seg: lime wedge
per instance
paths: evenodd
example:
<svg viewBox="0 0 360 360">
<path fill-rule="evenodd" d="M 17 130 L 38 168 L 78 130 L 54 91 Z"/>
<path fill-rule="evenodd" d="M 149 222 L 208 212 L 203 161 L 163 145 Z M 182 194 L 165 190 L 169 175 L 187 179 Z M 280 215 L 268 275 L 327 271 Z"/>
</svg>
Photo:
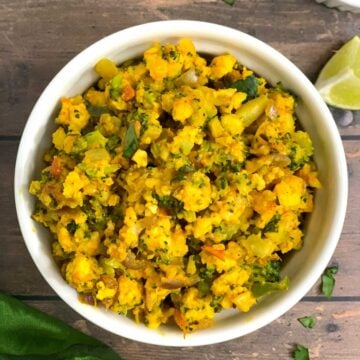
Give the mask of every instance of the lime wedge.
<svg viewBox="0 0 360 360">
<path fill-rule="evenodd" d="M 321 71 L 319 76 L 315 84 L 316 87 L 327 104 L 341 108 L 355 110 L 360 110 L 360 38 L 357 35 L 341 47 L 329 60 Z"/>
</svg>

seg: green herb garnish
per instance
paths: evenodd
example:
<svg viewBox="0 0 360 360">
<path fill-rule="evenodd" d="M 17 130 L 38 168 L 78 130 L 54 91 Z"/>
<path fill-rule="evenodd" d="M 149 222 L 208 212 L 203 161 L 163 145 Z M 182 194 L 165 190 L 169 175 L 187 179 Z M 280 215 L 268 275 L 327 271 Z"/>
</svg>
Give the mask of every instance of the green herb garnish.
<svg viewBox="0 0 360 360">
<path fill-rule="evenodd" d="M 192 236 L 191 236 L 187 238 L 187 244 L 189 249 L 189 253 L 197 256 L 197 255 L 201 250 L 202 242 L 194 237 Z"/>
<path fill-rule="evenodd" d="M 177 60 L 180 54 L 179 53 L 179 52 L 173 50 L 172 49 L 169 53 L 170 58 L 174 60 Z"/>
<path fill-rule="evenodd" d="M 308 349 L 302 345 L 298 344 L 297 343 L 296 348 L 293 353 L 293 359 L 298 360 L 310 360 L 309 353 Z"/>
<path fill-rule="evenodd" d="M 71 222 L 66 225 L 66 227 L 68 231 L 71 235 L 74 235 L 75 231 L 77 230 L 78 226 L 73 219 Z"/>
<path fill-rule="evenodd" d="M 190 173 L 195 171 L 195 170 L 192 166 L 188 165 L 185 165 L 181 167 L 177 170 L 177 172 L 172 179 L 172 182 L 184 180 L 186 176 L 186 174 Z"/>
<path fill-rule="evenodd" d="M 183 210 L 184 203 L 182 202 L 170 195 L 160 196 L 157 193 L 153 192 L 152 196 L 157 200 L 158 204 L 158 206 L 166 209 L 173 214 L 177 214 Z"/>
<path fill-rule="evenodd" d="M 322 280 L 322 291 L 325 296 L 329 299 L 331 298 L 332 294 L 335 284 L 335 279 L 333 275 L 334 275 L 338 272 L 338 268 L 337 266 L 333 266 L 325 269 L 324 273 L 323 273 L 321 278 Z"/>
<path fill-rule="evenodd" d="M 87 108 L 88 113 L 89 111 L 90 116 L 94 117 L 98 117 L 103 114 L 111 112 L 110 111 L 110 110 L 104 107 L 100 107 L 92 105 L 89 102 L 86 106 Z"/>
<path fill-rule="evenodd" d="M 247 94 L 247 100 L 254 98 L 257 96 L 257 91 L 259 82 L 258 81 L 255 75 L 250 75 L 244 79 L 235 81 L 228 86 L 231 88 L 235 88 L 237 91 L 242 92 Z"/>
<path fill-rule="evenodd" d="M 278 231 L 278 223 L 280 219 L 280 215 L 279 214 L 275 214 L 271 219 L 265 226 L 263 230 L 264 233 L 269 232 L 274 232 Z"/>
<path fill-rule="evenodd" d="M 235 0 L 224 0 L 222 1 L 228 5 L 233 6 L 235 2 Z"/>
<path fill-rule="evenodd" d="M 314 317 L 310 316 L 306 316 L 296 319 L 306 328 L 312 328 L 314 327 L 316 323 L 316 319 Z"/>
<path fill-rule="evenodd" d="M 139 114 L 139 120 L 141 124 L 141 128 L 140 133 L 141 135 L 148 129 L 149 125 L 149 115 L 147 113 L 143 112 Z"/>
<path fill-rule="evenodd" d="M 109 152 L 113 152 L 119 144 L 120 144 L 121 140 L 117 135 L 111 135 L 108 139 L 107 137 L 107 142 L 105 146 L 107 151 Z"/>
<path fill-rule="evenodd" d="M 138 147 L 138 141 L 133 122 L 132 121 L 127 129 L 125 136 L 125 139 L 123 155 L 124 157 L 129 158 L 134 154 Z"/>
<path fill-rule="evenodd" d="M 223 299 L 223 296 L 212 296 L 212 299 L 210 303 L 210 306 L 213 307 L 215 312 L 217 313 L 221 311 L 222 309 L 222 307 L 221 303 Z"/>
</svg>

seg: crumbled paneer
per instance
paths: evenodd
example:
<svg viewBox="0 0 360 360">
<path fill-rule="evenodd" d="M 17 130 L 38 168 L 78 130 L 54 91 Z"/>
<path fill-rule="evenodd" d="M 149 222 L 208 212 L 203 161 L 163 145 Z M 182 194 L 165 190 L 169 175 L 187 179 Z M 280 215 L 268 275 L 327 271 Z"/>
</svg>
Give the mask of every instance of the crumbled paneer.
<svg viewBox="0 0 360 360">
<path fill-rule="evenodd" d="M 128 315 L 152 328 L 174 321 L 185 334 L 211 326 L 216 313 L 223 309 L 234 308 L 246 313 L 266 293 L 286 289 L 289 280 L 280 276 L 282 254 L 301 248 L 303 239 L 302 218 L 313 210 L 315 190 L 321 187 L 313 157 L 313 147 L 309 135 L 299 127 L 295 113 L 296 102 L 293 95 L 279 86 L 275 87 L 243 65 L 231 54 L 223 54 L 207 59 L 198 54 L 191 39 L 181 39 L 178 44 L 155 44 L 145 51 L 143 56 L 118 65 L 108 59 L 101 59 L 94 68 L 100 79 L 83 94 L 61 100 L 61 108 L 55 120 L 57 127 L 52 136 L 52 148 L 43 156 L 46 164 L 38 179 L 31 183 L 30 192 L 37 197 L 33 218 L 47 227 L 53 236 L 52 253 L 66 280 L 86 303 L 100 305 L 124 316 Z"/>
</svg>

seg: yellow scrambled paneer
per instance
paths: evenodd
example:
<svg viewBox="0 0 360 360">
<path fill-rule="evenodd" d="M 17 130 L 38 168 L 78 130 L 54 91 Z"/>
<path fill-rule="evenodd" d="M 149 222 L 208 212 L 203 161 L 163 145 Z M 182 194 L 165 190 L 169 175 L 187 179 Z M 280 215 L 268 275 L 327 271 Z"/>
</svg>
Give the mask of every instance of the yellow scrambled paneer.
<svg viewBox="0 0 360 360">
<path fill-rule="evenodd" d="M 178 44 L 154 44 L 140 57 L 119 65 L 102 58 L 94 67 L 100 79 L 83 94 L 61 100 L 61 108 L 55 120 L 57 127 L 52 136 L 52 146 L 43 158 L 46 164 L 38 179 L 30 183 L 30 192 L 37 197 L 33 218 L 47 227 L 53 236 L 52 253 L 65 279 L 87 303 L 101 305 L 119 314 L 128 315 L 152 328 L 174 321 L 185 334 L 211 325 L 216 313 L 223 309 L 234 308 L 246 313 L 266 293 L 287 289 L 288 279 L 280 275 L 282 254 L 301 248 L 303 239 L 302 216 L 313 211 L 315 190 L 321 187 L 313 157 L 311 137 L 298 125 L 295 113 L 296 102 L 294 96 L 279 86 L 275 87 L 243 65 L 231 54 L 222 54 L 209 59 L 199 55 L 190 39 L 181 39 Z"/>
</svg>

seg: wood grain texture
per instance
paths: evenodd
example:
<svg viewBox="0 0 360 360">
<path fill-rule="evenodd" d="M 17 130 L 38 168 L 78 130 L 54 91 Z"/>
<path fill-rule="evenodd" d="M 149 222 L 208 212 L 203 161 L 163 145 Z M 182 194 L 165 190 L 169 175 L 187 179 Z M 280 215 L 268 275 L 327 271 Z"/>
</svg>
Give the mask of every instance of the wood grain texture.
<svg viewBox="0 0 360 360">
<path fill-rule="evenodd" d="M 345 41 L 360 32 L 360 16 L 327 8 L 311 0 L 236 0 L 234 7 L 227 6 L 222 0 L 81 0 L 77 1 L 65 0 L 0 0 L 0 210 L 0 290 L 17 296 L 29 304 L 57 317 L 84 332 L 92 335 L 109 344 L 126 360 L 159 359 L 228 359 L 232 360 L 269 359 L 290 359 L 295 343 L 300 343 L 310 348 L 311 359 L 330 360 L 358 360 L 360 351 L 359 331 L 360 325 L 360 268 L 359 264 L 360 252 L 360 111 L 350 112 L 332 109 L 336 123 L 343 138 L 347 159 L 350 191 L 347 214 L 341 238 L 330 264 L 339 264 L 333 299 L 329 301 L 319 294 L 319 281 L 301 302 L 272 324 L 245 337 L 215 345 L 196 348 L 170 348 L 145 345 L 110 334 L 82 318 L 58 298 L 39 273 L 28 254 L 17 223 L 13 192 L 13 176 L 18 141 L 32 107 L 43 90 L 56 73 L 74 56 L 92 43 L 111 33 L 134 25 L 157 20 L 178 19 L 203 20 L 229 26 L 255 36 L 281 52 L 298 66 L 314 82 L 323 65 Z M 317 326 L 311 330 L 303 328 L 296 319 L 305 315 L 314 315 L 317 319 Z"/>
<path fill-rule="evenodd" d="M 121 355 L 123 360 L 173 359 L 182 360 L 217 360 L 221 359 L 232 360 L 252 360 L 257 359 L 286 360 L 291 359 L 291 355 L 296 343 L 301 344 L 309 348 L 311 359 L 341 360 L 355 360 L 360 352 L 360 342 L 358 329 L 360 328 L 360 302 L 342 302 L 340 307 L 337 302 L 320 303 L 316 302 L 302 302 L 298 304 L 281 317 L 269 325 L 244 337 L 211 346 L 170 348 L 143 344 L 117 336 L 111 334 L 83 319 L 65 304 L 59 301 L 40 302 L 36 301 L 27 301 L 28 304 L 59 318 L 76 328 L 105 342 Z M 313 329 L 304 329 L 296 319 L 307 315 L 315 316 L 317 323 Z"/>
<path fill-rule="evenodd" d="M 111 33 L 133 25 L 151 21 L 171 19 L 186 19 L 207 21 L 226 25 L 253 35 L 269 44 L 289 58 L 313 81 L 321 68 L 335 50 L 345 41 L 360 31 L 360 17 L 350 13 L 342 13 L 335 10 L 330 10 L 312 0 L 283 0 L 237 0 L 232 8 L 219 0 L 190 0 L 172 1 L 164 0 L 124 1 L 112 0 L 103 1 L 87 0 L 82 1 L 32 0 L 28 1 L 16 0 L 10 1 L 0 0 L 0 106 L 1 110 L 0 135 L 20 135 L 29 114 L 36 100 L 54 75 L 76 54 L 97 40 Z M 360 134 L 360 115 L 356 113 L 353 121 L 345 126 L 340 125 L 340 132 L 346 134 Z"/>
</svg>

